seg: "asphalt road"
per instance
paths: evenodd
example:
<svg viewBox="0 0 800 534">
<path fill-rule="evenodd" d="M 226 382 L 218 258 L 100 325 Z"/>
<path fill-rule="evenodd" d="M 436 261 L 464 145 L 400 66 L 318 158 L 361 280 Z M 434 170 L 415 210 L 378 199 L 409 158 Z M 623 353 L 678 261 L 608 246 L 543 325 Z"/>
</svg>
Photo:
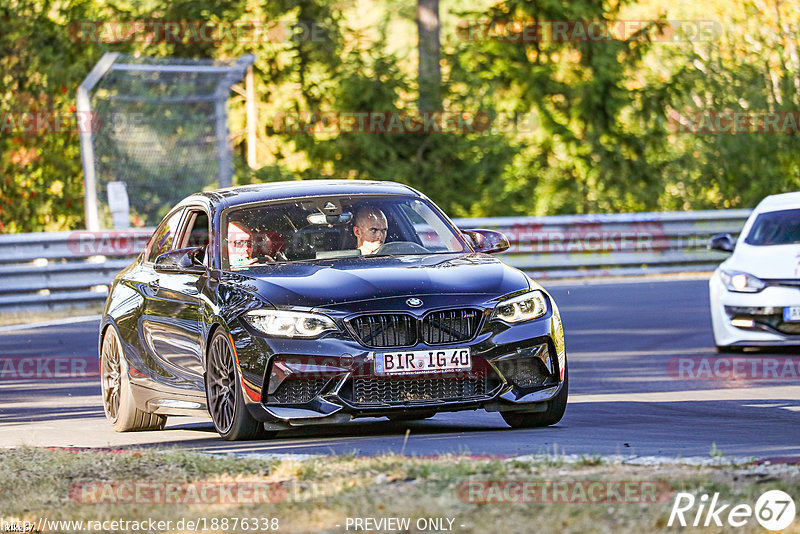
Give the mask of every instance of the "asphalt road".
<svg viewBox="0 0 800 534">
<path fill-rule="evenodd" d="M 709 458 L 712 449 L 727 457 L 775 457 L 800 456 L 800 379 L 782 366 L 792 361 L 797 372 L 798 356 L 787 352 L 763 352 L 734 356 L 717 356 L 712 342 L 706 280 L 674 280 L 595 284 L 545 284 L 554 296 L 563 315 L 570 366 L 570 400 L 564 419 L 553 428 L 510 430 L 498 414 L 475 411 L 439 415 L 423 422 L 393 423 L 383 419 L 366 419 L 335 427 L 314 427 L 287 431 L 268 441 L 232 443 L 219 439 L 208 420 L 171 417 L 164 431 L 123 434 L 114 433 L 103 417 L 96 367 L 96 321 L 0 332 L 0 445 L 119 447 L 156 445 L 214 452 L 323 454 L 334 453 L 377 454 L 387 452 L 426 455 L 457 452 L 479 455 L 520 455 L 541 453 L 600 454 Z M 6 360 L 17 358 L 46 361 L 34 374 L 45 378 L 21 378 L 9 374 Z M 741 378 L 769 357 L 779 363 L 778 371 L 762 379 Z M 47 372 L 59 365 L 88 377 L 65 381 L 46 378 Z"/>
</svg>

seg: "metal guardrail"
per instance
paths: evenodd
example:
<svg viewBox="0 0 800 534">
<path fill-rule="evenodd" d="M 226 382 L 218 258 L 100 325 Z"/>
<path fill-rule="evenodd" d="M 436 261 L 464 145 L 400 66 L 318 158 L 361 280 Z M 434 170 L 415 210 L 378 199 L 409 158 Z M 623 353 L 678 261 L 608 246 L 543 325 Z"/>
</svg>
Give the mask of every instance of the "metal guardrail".
<svg viewBox="0 0 800 534">
<path fill-rule="evenodd" d="M 716 210 L 712 211 L 643 213 L 459 219 L 455 221 L 460 228 L 486 228 L 504 232 L 511 243 L 510 249 L 502 255 L 503 261 L 527 272 L 536 279 L 636 275 L 654 273 L 693 272 L 712 271 L 728 254 L 707 249 L 711 235 L 725 232 L 737 236 L 752 210 Z"/>
<path fill-rule="evenodd" d="M 681 212 L 455 219 L 461 229 L 480 228 L 494 229 L 507 234 L 511 248 L 500 256 L 505 262 L 519 268 L 540 279 L 638 275 L 652 273 L 692 272 L 711 271 L 725 258 L 726 254 L 706 249 L 709 238 L 716 233 L 727 232 L 737 236 L 751 210 L 722 210 L 718 211 Z M 114 275 L 126 266 L 143 248 L 153 228 L 89 233 L 82 231 L 0 235 L 0 312 L 38 310 L 103 302 Z"/>
</svg>

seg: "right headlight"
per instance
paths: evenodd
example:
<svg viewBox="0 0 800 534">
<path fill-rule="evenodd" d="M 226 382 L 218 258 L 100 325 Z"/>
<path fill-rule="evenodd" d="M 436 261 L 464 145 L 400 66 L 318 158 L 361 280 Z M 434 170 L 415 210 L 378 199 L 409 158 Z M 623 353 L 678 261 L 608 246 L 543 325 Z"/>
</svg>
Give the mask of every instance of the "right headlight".
<svg viewBox="0 0 800 534">
<path fill-rule="evenodd" d="M 517 323 L 532 320 L 543 316 L 547 311 L 547 301 L 542 291 L 538 290 L 534 290 L 519 296 L 504 300 L 498 303 L 491 315 L 491 319 L 498 319 L 508 323 Z"/>
<path fill-rule="evenodd" d="M 245 320 L 256 329 L 270 336 L 290 338 L 315 338 L 329 331 L 337 331 L 338 328 L 332 319 L 324 315 L 296 311 L 260 309 L 249 312 L 244 315 Z"/>
<path fill-rule="evenodd" d="M 762 280 L 748 273 L 735 271 L 720 270 L 720 277 L 723 283 L 728 290 L 733 292 L 756 293 L 764 289 L 766 285 Z"/>
</svg>

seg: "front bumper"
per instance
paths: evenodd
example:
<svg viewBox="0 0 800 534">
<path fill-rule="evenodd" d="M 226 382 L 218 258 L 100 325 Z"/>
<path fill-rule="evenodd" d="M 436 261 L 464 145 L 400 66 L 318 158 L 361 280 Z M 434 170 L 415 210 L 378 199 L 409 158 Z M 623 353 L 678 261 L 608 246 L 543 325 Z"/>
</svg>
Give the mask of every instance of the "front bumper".
<svg viewBox="0 0 800 534">
<path fill-rule="evenodd" d="M 715 344 L 719 346 L 787 346 L 800 345 L 800 322 L 788 322 L 783 319 L 783 309 L 790 306 L 800 306 L 800 288 L 796 287 L 771 285 L 757 293 L 740 293 L 728 291 L 716 271 L 709 281 L 710 307 Z"/>
<path fill-rule="evenodd" d="M 558 394 L 562 386 L 566 359 L 562 323 L 554 304 L 545 316 L 536 320 L 512 326 L 499 322 L 485 321 L 478 335 L 471 342 L 437 346 L 419 344 L 402 350 L 445 350 L 449 348 L 470 347 L 473 369 L 456 372 L 393 376 L 379 376 L 375 373 L 374 352 L 394 349 L 368 349 L 354 340 L 345 332 L 313 340 L 267 338 L 240 320 L 232 324 L 231 330 L 242 380 L 245 401 L 252 416 L 273 430 L 298 425 L 345 422 L 353 418 L 482 409 L 493 411 L 537 411 L 546 409 L 546 403 Z"/>
</svg>

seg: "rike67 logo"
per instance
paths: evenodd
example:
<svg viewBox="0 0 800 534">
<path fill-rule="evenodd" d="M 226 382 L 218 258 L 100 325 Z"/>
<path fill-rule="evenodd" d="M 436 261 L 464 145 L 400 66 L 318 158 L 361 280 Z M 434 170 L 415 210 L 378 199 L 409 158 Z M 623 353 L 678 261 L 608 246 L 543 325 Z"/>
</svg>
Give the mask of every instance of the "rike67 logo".
<svg viewBox="0 0 800 534">
<path fill-rule="evenodd" d="M 796 513 L 795 503 L 791 496 L 780 490 L 769 490 L 762 494 L 757 500 L 753 508 L 750 504 L 742 503 L 734 505 L 719 502 L 719 493 L 715 493 L 711 496 L 704 494 L 697 498 L 693 494 L 680 492 L 675 495 L 675 501 L 672 508 L 667 526 L 679 525 L 683 527 L 689 526 L 698 527 L 721 526 L 740 527 L 745 526 L 754 517 L 761 526 L 770 531 L 780 531 L 786 529 L 794 521 Z"/>
</svg>

